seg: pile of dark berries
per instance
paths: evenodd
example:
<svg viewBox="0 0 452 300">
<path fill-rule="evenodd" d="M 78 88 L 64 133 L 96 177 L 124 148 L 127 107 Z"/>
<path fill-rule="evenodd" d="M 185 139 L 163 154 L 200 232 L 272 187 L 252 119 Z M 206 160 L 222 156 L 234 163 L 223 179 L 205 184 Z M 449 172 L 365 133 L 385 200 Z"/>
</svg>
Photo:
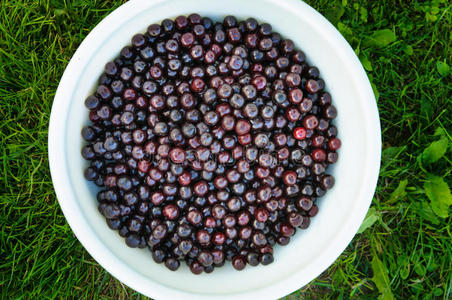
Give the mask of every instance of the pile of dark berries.
<svg viewBox="0 0 452 300">
<path fill-rule="evenodd" d="M 287 245 L 297 228 L 306 229 L 318 211 L 316 200 L 334 185 L 334 177 L 325 173 L 328 165 L 336 162 L 341 141 L 337 138 L 337 128 L 331 124 L 337 113 L 329 93 L 324 91 L 325 83 L 319 76 L 319 69 L 307 64 L 304 53 L 296 48 L 292 40 L 285 40 L 266 23 L 260 24 L 252 18 L 239 22 L 234 16 L 228 16 L 220 23 L 192 14 L 149 26 L 146 33 L 133 36 L 130 46 L 124 47 L 114 61 L 107 63 L 95 93 L 85 100 L 91 124 L 82 130 L 82 136 L 88 142 L 82 150 L 82 156 L 90 163 L 84 174 L 87 179 L 102 187 L 97 196 L 100 211 L 105 217 L 109 227 L 118 231 L 129 247 L 149 248 L 155 261 L 175 271 L 184 260 L 193 273 L 210 272 L 230 260 L 235 269 L 242 270 L 246 265 L 271 264 L 274 244 Z"/>
</svg>

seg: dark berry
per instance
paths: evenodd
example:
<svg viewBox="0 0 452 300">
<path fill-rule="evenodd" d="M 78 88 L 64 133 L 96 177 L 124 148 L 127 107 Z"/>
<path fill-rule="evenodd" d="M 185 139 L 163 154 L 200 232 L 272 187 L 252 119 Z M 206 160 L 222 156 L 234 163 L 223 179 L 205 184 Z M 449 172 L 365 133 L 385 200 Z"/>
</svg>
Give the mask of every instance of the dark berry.
<svg viewBox="0 0 452 300">
<path fill-rule="evenodd" d="M 118 57 L 105 65 L 94 94 L 86 98 L 84 103 L 89 112 L 89 122 L 80 133 L 86 142 L 81 151 L 83 158 L 89 161 L 83 176 L 101 187 L 97 195 L 99 212 L 105 217 L 110 228 L 118 231 L 129 247 L 149 247 L 154 261 L 174 271 L 185 261 L 194 274 L 209 273 L 229 259 L 235 269 L 242 270 L 247 264 L 254 266 L 273 262 L 273 245 L 288 245 L 297 228 L 306 229 L 319 210 L 318 199 L 334 186 L 334 177 L 326 172 L 329 164 L 337 163 L 341 141 L 337 138 L 338 130 L 332 122 L 338 114 L 317 67 L 308 64 L 304 53 L 296 48 L 293 41 L 285 39 L 268 24 L 260 24 L 252 18 L 242 21 L 231 15 L 217 23 L 196 13 L 149 25 L 145 34 L 139 33 L 133 36 L 130 45 L 122 48 Z"/>
</svg>

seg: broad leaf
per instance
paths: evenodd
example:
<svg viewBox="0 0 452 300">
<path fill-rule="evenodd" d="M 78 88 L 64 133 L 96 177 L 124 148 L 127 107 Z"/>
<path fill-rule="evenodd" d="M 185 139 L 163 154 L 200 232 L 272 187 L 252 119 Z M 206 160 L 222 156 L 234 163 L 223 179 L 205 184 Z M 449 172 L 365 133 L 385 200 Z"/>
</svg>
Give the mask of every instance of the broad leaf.
<svg viewBox="0 0 452 300">
<path fill-rule="evenodd" d="M 448 141 L 447 137 L 443 136 L 438 140 L 433 142 L 425 149 L 424 150 L 422 156 L 422 160 L 423 164 L 428 165 L 437 161 L 442 157 L 443 157 L 447 150 L 448 145 Z"/>
<path fill-rule="evenodd" d="M 372 281 L 374 282 L 380 293 L 379 299 L 386 300 L 390 300 L 394 299 L 390 286 L 390 283 L 388 275 L 388 271 L 386 267 L 379 259 L 375 253 L 371 262 L 373 273 Z"/>
<path fill-rule="evenodd" d="M 429 203 L 425 202 L 422 203 L 418 202 L 414 202 L 412 206 L 413 210 L 421 217 L 421 216 L 426 220 L 435 225 L 439 225 L 440 221 L 433 211 Z"/>
<path fill-rule="evenodd" d="M 374 45 L 380 47 L 384 47 L 396 41 L 396 37 L 395 33 L 391 30 L 389 29 L 383 29 L 381 30 L 375 31 L 369 38 L 366 42 L 366 45 Z"/>
<path fill-rule="evenodd" d="M 405 151 L 406 147 L 407 146 L 403 146 L 399 147 L 389 147 L 385 149 L 382 151 L 381 162 L 381 169 L 382 171 L 386 169 L 392 162 L 394 160 L 403 152 Z"/>
<path fill-rule="evenodd" d="M 406 52 L 404 53 L 410 56 L 414 54 L 414 51 L 411 45 L 406 45 L 403 47 L 403 51 Z"/>
<path fill-rule="evenodd" d="M 448 184 L 444 181 L 442 177 L 437 176 L 433 175 L 429 175 L 429 181 L 424 182 L 424 189 L 427 196 L 430 200 L 432 209 L 437 216 L 444 218 L 448 217 L 449 206 L 452 205 L 452 196 Z"/>
<path fill-rule="evenodd" d="M 397 263 L 400 270 L 399 273 L 402 279 L 404 280 L 409 276 L 410 270 L 410 264 L 409 259 L 407 256 L 403 255 L 397 257 Z"/>
<path fill-rule="evenodd" d="M 371 207 L 368 212 L 366 216 L 357 233 L 359 233 L 358 234 L 363 232 L 370 227 L 380 218 L 380 214 L 378 213 L 374 207 Z"/>
<path fill-rule="evenodd" d="M 371 71 L 373 70 L 372 65 L 370 61 L 367 56 L 363 54 L 359 56 L 359 58 L 363 66 L 366 71 Z"/>
<path fill-rule="evenodd" d="M 433 290 L 433 295 L 436 297 L 438 297 L 442 295 L 443 294 L 443 290 L 441 288 L 437 287 L 436 286 Z"/>
<path fill-rule="evenodd" d="M 440 75 L 444 77 L 449 75 L 450 73 L 450 66 L 445 62 L 438 61 L 436 65 L 437 66 L 437 70 Z"/>
<path fill-rule="evenodd" d="M 440 137 L 446 136 L 446 133 L 444 129 L 440 127 L 438 127 L 435 129 L 434 136 L 442 136 Z"/>
<path fill-rule="evenodd" d="M 425 276 L 426 272 L 426 269 L 424 265 L 422 264 L 424 263 L 419 262 L 414 265 L 414 270 L 418 275 L 422 277 Z"/>
<path fill-rule="evenodd" d="M 429 120 L 431 119 L 434 112 L 434 111 L 433 107 L 431 103 L 427 98 L 423 97 L 421 99 L 421 115 L 425 117 Z"/>
<path fill-rule="evenodd" d="M 405 190 L 408 182 L 405 178 L 405 180 L 400 181 L 398 187 L 392 192 L 388 201 L 390 203 L 392 203 L 406 196 L 406 192 Z"/>
<path fill-rule="evenodd" d="M 391 147 L 385 148 L 382 152 L 382 160 L 391 160 L 395 158 L 402 152 L 405 150 L 405 146 L 402 146 L 398 147 Z"/>
<path fill-rule="evenodd" d="M 346 38 L 350 44 L 354 37 L 353 32 L 350 27 L 349 27 L 343 23 L 342 22 L 338 22 L 337 27 L 341 34 Z"/>
<path fill-rule="evenodd" d="M 334 1 L 331 1 L 324 13 L 326 18 L 332 23 L 332 24 L 337 25 L 341 18 L 345 12 L 344 8 L 338 0 Z"/>
<path fill-rule="evenodd" d="M 371 81 L 371 86 L 373 90 L 375 97 L 376 101 L 380 100 L 379 99 L 379 97 L 380 95 L 376 85 Z"/>
</svg>

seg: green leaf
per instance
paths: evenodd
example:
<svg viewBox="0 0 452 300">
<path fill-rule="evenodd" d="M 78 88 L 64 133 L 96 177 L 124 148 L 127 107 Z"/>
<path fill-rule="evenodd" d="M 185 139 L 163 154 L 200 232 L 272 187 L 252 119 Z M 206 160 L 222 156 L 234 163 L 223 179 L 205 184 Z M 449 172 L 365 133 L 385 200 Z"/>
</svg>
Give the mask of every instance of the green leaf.
<svg viewBox="0 0 452 300">
<path fill-rule="evenodd" d="M 398 147 L 391 147 L 385 148 L 382 152 L 382 160 L 391 160 L 397 157 L 401 152 L 405 150 L 405 146 L 402 146 Z"/>
<path fill-rule="evenodd" d="M 388 201 L 388 203 L 392 203 L 406 196 L 406 192 L 405 190 L 408 182 L 405 178 L 405 180 L 400 181 L 398 187 L 392 192 Z"/>
<path fill-rule="evenodd" d="M 356 55 L 356 56 L 360 56 L 360 48 L 358 47 L 354 49 L 354 51 Z"/>
<path fill-rule="evenodd" d="M 429 12 L 428 11 L 425 15 L 426 20 L 429 22 L 433 22 L 437 21 L 438 18 L 437 15 L 433 14 Z"/>
<path fill-rule="evenodd" d="M 414 26 L 414 23 L 410 20 L 406 20 L 405 22 L 401 24 L 401 28 L 405 31 L 409 31 L 413 30 Z"/>
<path fill-rule="evenodd" d="M 406 52 L 404 53 L 410 56 L 414 54 L 414 51 L 411 45 L 406 45 L 403 47 L 403 51 Z"/>
<path fill-rule="evenodd" d="M 429 272 L 432 272 L 439 268 L 440 265 L 434 262 L 430 263 L 427 267 L 427 271 Z"/>
<path fill-rule="evenodd" d="M 426 272 L 426 269 L 424 265 L 420 262 L 414 265 L 414 270 L 418 275 L 422 277 L 425 276 Z"/>
<path fill-rule="evenodd" d="M 436 3 L 431 6 L 430 13 L 434 14 L 435 15 L 439 13 L 439 11 L 440 11 L 437 3 Z"/>
<path fill-rule="evenodd" d="M 338 0 L 336 1 L 331 1 L 329 6 L 327 8 L 324 13 L 326 18 L 334 25 L 338 24 L 338 23 L 345 12 L 344 8 Z"/>
<path fill-rule="evenodd" d="M 367 56 L 368 55 L 362 54 L 359 57 L 359 58 L 362 64 L 365 69 L 365 70 L 370 71 L 372 71 L 373 70 L 372 65 L 370 61 Z"/>
<path fill-rule="evenodd" d="M 409 275 L 410 271 L 410 265 L 408 264 L 404 266 L 400 269 L 400 275 L 403 280 L 407 279 Z"/>
<path fill-rule="evenodd" d="M 437 287 L 435 287 L 433 291 L 434 296 L 437 297 L 441 296 L 443 294 L 443 290 L 441 288 Z"/>
<path fill-rule="evenodd" d="M 406 256 L 402 255 L 402 256 L 397 257 L 397 263 L 400 269 L 399 273 L 402 279 L 404 280 L 407 278 L 408 278 L 410 271 L 410 265 L 409 258 Z"/>
<path fill-rule="evenodd" d="M 435 129 L 434 136 L 442 136 L 440 137 L 446 136 L 446 133 L 444 129 L 440 127 L 438 127 Z"/>
<path fill-rule="evenodd" d="M 361 6 L 359 10 L 360 14 L 360 19 L 365 23 L 369 22 L 368 21 L 368 13 L 367 9 L 363 6 Z"/>
<path fill-rule="evenodd" d="M 373 82 L 373 78 L 372 74 L 368 74 L 368 77 L 371 84 L 371 86 L 373 90 L 376 100 L 377 102 L 379 99 L 379 94 L 378 90 L 376 86 Z"/>
<path fill-rule="evenodd" d="M 424 284 L 418 280 L 414 284 L 410 285 L 411 290 L 413 294 L 419 294 L 425 290 Z M 412 297 L 408 299 L 415 299 L 417 300 L 419 298 Z M 426 298 L 425 300 L 427 300 Z"/>
<path fill-rule="evenodd" d="M 424 202 L 420 203 L 418 202 L 414 202 L 412 206 L 413 210 L 415 210 L 417 214 L 418 214 L 420 218 L 421 216 L 426 220 L 435 225 L 439 225 L 440 221 L 436 216 L 431 207 L 429 203 Z"/>
<path fill-rule="evenodd" d="M 437 141 L 432 142 L 426 149 L 425 148 L 422 154 L 422 162 L 426 165 L 428 165 L 437 161 L 442 157 L 443 157 L 447 150 L 448 145 L 448 141 L 447 137 L 443 136 Z"/>
<path fill-rule="evenodd" d="M 423 97 L 422 96 L 421 105 L 421 115 L 426 117 L 427 119 L 431 119 L 434 112 L 434 111 L 433 107 L 431 103 L 427 98 Z"/>
<path fill-rule="evenodd" d="M 341 22 L 338 22 L 337 27 L 341 34 L 346 38 L 348 42 L 351 42 L 353 39 L 353 32 L 350 27 L 349 27 Z"/>
<path fill-rule="evenodd" d="M 54 12 L 55 16 L 60 16 L 66 14 L 67 14 L 66 10 L 62 9 L 55 9 Z"/>
<path fill-rule="evenodd" d="M 429 181 L 424 182 L 424 189 L 427 196 L 430 200 L 432 209 L 438 217 L 444 218 L 448 217 L 448 210 L 450 205 L 452 205 L 452 196 L 449 188 L 447 183 L 442 179 L 444 178 L 434 175 L 429 175 Z"/>
<path fill-rule="evenodd" d="M 372 81 L 371 84 L 375 97 L 378 102 L 379 98 L 379 94 L 380 95 L 378 90 L 376 86 Z"/>
<path fill-rule="evenodd" d="M 372 45 L 380 47 L 384 47 L 396 41 L 396 36 L 394 32 L 392 30 L 388 29 L 383 29 L 374 32 L 365 43 L 367 45 Z"/>
<path fill-rule="evenodd" d="M 374 207 L 371 207 L 368 212 L 366 216 L 357 233 L 359 234 L 363 232 L 374 224 L 380 217 L 380 213 L 378 213 Z"/>
<path fill-rule="evenodd" d="M 373 273 L 372 280 L 375 284 L 380 293 L 379 299 L 386 300 L 394 299 L 390 286 L 390 283 L 388 275 L 388 271 L 386 267 L 379 259 L 375 253 L 371 262 Z"/>
<path fill-rule="evenodd" d="M 382 153 L 381 162 L 382 160 L 382 167 L 380 168 L 384 169 L 390 165 L 394 159 L 396 159 L 406 148 L 406 146 L 402 146 L 398 147 L 389 147 L 383 150 Z"/>
<path fill-rule="evenodd" d="M 436 64 L 437 70 L 440 75 L 444 77 L 448 76 L 449 75 L 451 70 L 450 71 L 450 66 L 445 62 L 438 61 Z"/>
</svg>

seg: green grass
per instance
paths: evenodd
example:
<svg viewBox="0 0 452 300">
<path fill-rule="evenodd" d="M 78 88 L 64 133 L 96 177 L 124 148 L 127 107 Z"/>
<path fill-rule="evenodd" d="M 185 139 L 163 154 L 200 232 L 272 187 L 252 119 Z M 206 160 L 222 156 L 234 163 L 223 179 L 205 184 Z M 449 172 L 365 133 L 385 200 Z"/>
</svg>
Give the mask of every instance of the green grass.
<svg viewBox="0 0 452 300">
<path fill-rule="evenodd" d="M 322 0 L 308 2 L 326 16 L 343 33 L 363 62 L 377 94 L 383 135 L 383 156 L 379 182 L 366 225 L 332 266 L 307 286 L 291 295 L 286 299 L 392 299 L 447 299 L 452 297 L 452 275 L 451 210 L 449 206 L 452 164 L 451 149 L 452 108 L 451 91 L 451 25 L 452 7 L 448 1 L 369 1 L 336 1 Z M 1 154 L 0 189 L 0 287 L 2 299 L 29 298 L 137 298 L 141 296 L 112 277 L 91 258 L 73 235 L 60 210 L 51 183 L 47 154 L 47 131 L 51 106 L 57 85 L 66 65 L 82 40 L 103 17 L 120 5 L 122 1 L 54 1 L 0 0 L 0 150 Z"/>
</svg>

